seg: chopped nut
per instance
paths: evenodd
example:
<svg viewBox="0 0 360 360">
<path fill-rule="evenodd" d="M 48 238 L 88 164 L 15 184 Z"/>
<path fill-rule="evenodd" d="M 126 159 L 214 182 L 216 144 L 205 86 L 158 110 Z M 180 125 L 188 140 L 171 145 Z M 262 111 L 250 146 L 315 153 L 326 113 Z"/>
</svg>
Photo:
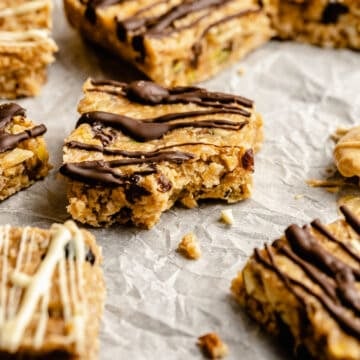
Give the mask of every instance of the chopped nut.
<svg viewBox="0 0 360 360">
<path fill-rule="evenodd" d="M 232 225 L 234 223 L 234 219 L 233 214 L 231 209 L 226 209 L 228 210 L 223 210 L 221 211 L 221 215 L 220 220 L 229 225 Z"/>
<path fill-rule="evenodd" d="M 294 197 L 295 200 L 299 200 L 303 198 L 305 196 L 302 194 L 296 194 Z"/>
<path fill-rule="evenodd" d="M 199 244 L 197 238 L 192 232 L 185 235 L 179 245 L 177 251 L 189 259 L 195 260 L 200 258 L 201 256 L 201 252 Z"/>
<path fill-rule="evenodd" d="M 200 347 L 206 357 L 213 359 L 222 358 L 228 355 L 228 346 L 224 343 L 222 341 L 219 336 L 215 333 L 210 333 L 199 337 L 197 345 Z"/>
</svg>

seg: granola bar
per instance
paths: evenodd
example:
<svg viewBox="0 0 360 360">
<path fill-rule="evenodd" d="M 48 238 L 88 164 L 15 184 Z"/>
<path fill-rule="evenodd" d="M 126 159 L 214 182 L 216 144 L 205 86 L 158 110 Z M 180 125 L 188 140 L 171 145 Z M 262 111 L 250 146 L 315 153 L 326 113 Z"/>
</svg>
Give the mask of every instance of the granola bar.
<svg viewBox="0 0 360 360">
<path fill-rule="evenodd" d="M 206 79 L 215 74 L 270 39 L 273 33 L 262 1 L 252 0 L 189 0 L 153 1 L 149 0 L 133 1 L 107 0 L 64 0 L 66 13 L 70 23 L 92 42 L 106 48 L 132 63 L 154 81 L 165 86 L 186 85 Z"/>
<path fill-rule="evenodd" d="M 272 15 L 273 25 L 278 37 L 282 39 L 288 39 L 328 47 L 343 48 L 347 47 L 355 49 L 360 49 L 360 2 L 357 0 L 335 0 L 271 0 L 272 4 Z"/>
<path fill-rule="evenodd" d="M 359 315 L 360 281 L 360 218 L 356 217 L 346 206 L 341 207 L 344 218 L 326 226 L 318 220 L 313 221 L 310 226 L 301 227 L 292 225 L 286 229 L 285 236 L 261 250 L 257 249 L 232 284 L 232 291 L 235 297 L 254 319 L 258 322 L 270 333 L 292 339 L 293 345 L 297 351 L 308 354 L 306 358 L 333 360 L 354 360 L 360 358 L 360 319 Z"/>
<path fill-rule="evenodd" d="M 89 232 L 79 229 L 71 220 L 63 224 L 53 224 L 49 230 L 28 227 L 20 228 L 8 225 L 0 226 L 0 357 L 4 359 L 65 359 L 96 360 L 99 342 L 97 338 L 103 306 L 105 290 L 103 276 L 100 264 L 102 260 L 100 249 L 96 244 L 94 237 Z"/>
<path fill-rule="evenodd" d="M 57 50 L 57 46 L 50 36 L 51 20 L 51 2 L 47 0 L 4 0 L 0 2 L 0 98 L 14 99 L 20 97 L 38 95 L 42 85 L 46 82 L 47 72 L 47 66 L 54 61 L 54 54 Z"/>
<path fill-rule="evenodd" d="M 46 131 L 45 125 L 39 125 L 35 126 L 33 122 L 26 117 L 25 110 L 17 104 L 11 103 L 0 105 L 0 200 L 3 200 L 15 193 L 33 184 L 34 182 L 43 178 L 47 175 L 51 167 L 48 162 L 49 157 L 45 141 L 43 135 Z"/>
<path fill-rule="evenodd" d="M 232 203 L 250 197 L 252 188 L 252 174 L 254 170 L 254 152 L 258 150 L 262 140 L 262 121 L 251 100 L 238 96 L 210 91 L 194 87 L 177 87 L 168 89 L 151 82 L 141 81 L 127 83 L 88 80 L 84 85 L 85 96 L 79 106 L 80 118 L 74 131 L 65 141 L 64 152 L 64 163 L 60 170 L 68 182 L 68 210 L 74 219 L 95 226 L 104 226 L 116 223 L 132 223 L 149 229 L 159 220 L 161 213 L 172 207 L 177 200 L 189 208 L 197 206 L 198 199 L 222 199 Z"/>
</svg>

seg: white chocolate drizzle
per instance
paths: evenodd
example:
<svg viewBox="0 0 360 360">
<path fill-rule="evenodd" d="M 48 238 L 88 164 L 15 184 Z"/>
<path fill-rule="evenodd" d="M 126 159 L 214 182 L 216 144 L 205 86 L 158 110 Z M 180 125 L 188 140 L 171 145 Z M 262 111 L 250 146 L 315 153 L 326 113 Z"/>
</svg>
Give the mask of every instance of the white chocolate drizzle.
<svg viewBox="0 0 360 360">
<path fill-rule="evenodd" d="M 10 276 L 10 280 L 11 280 L 13 284 L 19 286 L 20 282 L 24 282 L 20 278 L 24 277 L 20 270 L 21 266 L 27 239 L 28 235 L 29 228 L 27 226 L 23 231 L 21 237 L 19 248 L 16 261 L 15 269 Z M 9 307 L 7 311 L 7 317 L 9 318 L 13 317 L 16 311 L 18 303 L 15 303 L 15 298 L 18 298 L 19 288 L 14 286 L 9 290 L 9 297 L 8 304 L 9 302 Z"/>
<path fill-rule="evenodd" d="M 18 46 L 22 43 L 31 43 L 39 41 L 50 41 L 50 34 L 48 30 L 44 29 L 30 29 L 32 30 L 16 31 L 0 31 L 0 42 L 5 43 L 9 46 L 10 45 Z"/>
<path fill-rule="evenodd" d="M 10 352 L 16 352 L 21 345 L 25 333 L 30 324 L 36 324 L 32 340 L 34 348 L 39 349 L 43 345 L 47 330 L 47 326 L 49 319 L 49 306 L 55 273 L 57 270 L 59 291 L 62 307 L 62 314 L 66 329 L 71 329 L 62 338 L 63 343 L 74 343 L 77 353 L 82 353 L 84 346 L 85 321 L 87 316 L 83 285 L 84 281 L 83 274 L 83 263 L 85 259 L 85 245 L 82 233 L 73 222 L 69 221 L 63 225 L 55 224 L 51 227 L 49 243 L 44 258 L 32 274 L 26 273 L 26 269 L 31 265 L 32 256 L 35 239 L 35 231 L 29 236 L 30 228 L 24 228 L 18 248 L 18 254 L 13 270 L 9 275 L 9 266 L 10 226 L 0 227 L 0 248 L 2 271 L 1 270 L 0 299 L 0 348 Z M 68 258 L 66 259 L 65 249 L 66 245 L 68 249 Z"/>
<path fill-rule="evenodd" d="M 26 3 L 11 7 L 7 7 L 2 9 L 0 9 L 0 18 L 8 17 L 13 16 L 25 14 L 32 11 L 36 11 L 46 7 L 50 5 L 48 0 L 36 0 L 34 1 L 28 2 Z"/>
</svg>

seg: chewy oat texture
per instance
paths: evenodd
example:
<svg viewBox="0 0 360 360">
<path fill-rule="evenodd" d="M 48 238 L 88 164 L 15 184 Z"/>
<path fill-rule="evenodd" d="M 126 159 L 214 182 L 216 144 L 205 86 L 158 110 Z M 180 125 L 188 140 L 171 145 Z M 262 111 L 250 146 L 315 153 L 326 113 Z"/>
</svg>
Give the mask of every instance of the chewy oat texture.
<svg viewBox="0 0 360 360">
<path fill-rule="evenodd" d="M 60 171 L 68 180 L 68 210 L 74 219 L 95 226 L 104 226 L 116 223 L 131 223 L 149 229 L 159 220 L 161 213 L 173 206 L 177 200 L 189 208 L 195 207 L 200 199 L 223 199 L 230 203 L 245 199 L 251 195 L 254 166 L 254 153 L 262 143 L 262 118 L 255 110 L 253 102 L 243 97 L 214 92 L 194 87 L 186 87 L 167 89 L 151 82 L 139 81 L 128 84 L 111 81 L 98 81 L 88 80 L 84 85 L 85 97 L 79 104 L 81 116 L 73 133 L 66 139 L 64 149 L 64 163 Z"/>
<path fill-rule="evenodd" d="M 50 38 L 51 20 L 51 13 L 52 5 L 51 0 L 0 0 L 0 98 L 5 98 L 12 99 L 20 97 L 37 95 L 41 87 L 46 80 L 46 70 L 48 65 L 54 61 L 54 54 L 57 50 L 55 42 Z"/>
<path fill-rule="evenodd" d="M 53 224 L 49 230 L 28 227 L 18 228 L 8 225 L 0 227 L 0 358 L 11 359 L 74 359 L 93 360 L 97 359 L 98 345 L 97 337 L 103 306 L 105 292 L 103 276 L 100 266 L 101 254 L 93 236 L 89 232 L 81 230 L 71 221 L 64 224 Z"/>
<path fill-rule="evenodd" d="M 278 37 L 287 40 L 295 40 L 325 47 L 329 47 L 342 48 L 347 47 L 355 49 L 360 49 L 360 0 L 354 0 L 269 0 L 272 4 L 272 22 Z"/>
<path fill-rule="evenodd" d="M 0 200 L 3 200 L 15 193 L 33 184 L 34 182 L 43 178 L 47 175 L 51 167 L 48 162 L 49 157 L 45 141 L 43 135 L 46 131 L 45 125 L 39 125 L 35 126 L 32 121 L 26 118 L 25 110 L 18 105 L 13 103 L 9 103 L 0 105 Z"/>
<path fill-rule="evenodd" d="M 344 218 L 326 226 L 318 220 L 313 221 L 310 226 L 300 227 L 292 224 L 285 232 L 285 236 L 264 249 L 255 251 L 243 270 L 232 283 L 232 292 L 243 307 L 248 311 L 249 315 L 259 322 L 268 331 L 273 334 L 292 338 L 295 349 L 304 351 L 316 359 L 337 360 L 354 360 L 360 358 L 360 226 L 360 220 L 346 206 L 341 207 Z"/>
<path fill-rule="evenodd" d="M 109 49 L 133 64 L 153 80 L 166 86 L 183 85 L 194 83 L 208 78 L 230 64 L 243 57 L 248 53 L 270 39 L 273 33 L 270 27 L 270 21 L 260 0 L 193 0 L 189 1 L 177 0 L 159 1 L 147 0 L 135 1 L 105 0 L 64 0 L 65 10 L 70 23 L 91 41 Z"/>
</svg>

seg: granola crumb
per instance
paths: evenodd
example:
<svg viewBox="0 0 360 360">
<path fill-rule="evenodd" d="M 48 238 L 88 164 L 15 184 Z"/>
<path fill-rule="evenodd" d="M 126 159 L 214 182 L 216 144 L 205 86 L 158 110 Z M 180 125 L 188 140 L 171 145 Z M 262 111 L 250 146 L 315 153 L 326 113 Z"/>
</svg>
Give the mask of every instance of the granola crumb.
<svg viewBox="0 0 360 360">
<path fill-rule="evenodd" d="M 183 237 L 181 242 L 179 243 L 177 251 L 187 258 L 192 260 L 196 260 L 200 258 L 201 256 L 201 252 L 199 244 L 197 239 L 195 235 L 191 232 L 190 232 Z"/>
<path fill-rule="evenodd" d="M 198 338 L 198 342 L 197 345 L 199 346 L 206 357 L 212 359 L 217 359 L 222 358 L 228 355 L 228 347 L 220 338 L 216 333 L 208 333 Z"/>
<path fill-rule="evenodd" d="M 226 224 L 231 225 L 234 223 L 234 219 L 233 214 L 231 209 L 226 209 L 228 210 L 223 210 L 221 211 L 221 215 L 220 220 Z"/>
</svg>

